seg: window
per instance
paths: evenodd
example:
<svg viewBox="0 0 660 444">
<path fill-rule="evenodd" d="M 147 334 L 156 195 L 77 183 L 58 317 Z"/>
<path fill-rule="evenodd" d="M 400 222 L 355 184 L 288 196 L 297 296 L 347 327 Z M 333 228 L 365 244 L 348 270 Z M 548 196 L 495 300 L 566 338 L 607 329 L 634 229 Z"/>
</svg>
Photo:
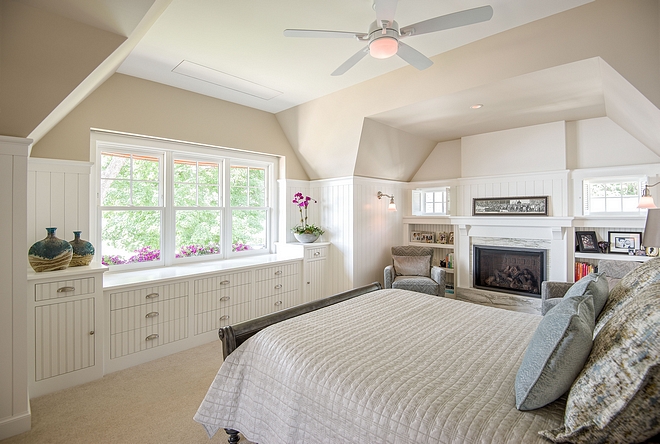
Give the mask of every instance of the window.
<svg viewBox="0 0 660 444">
<path fill-rule="evenodd" d="M 584 215 L 620 213 L 638 213 L 639 209 L 637 207 L 645 181 L 639 178 L 624 178 L 615 180 L 611 179 L 592 179 L 584 181 Z"/>
<path fill-rule="evenodd" d="M 412 203 L 413 207 L 412 212 L 413 215 L 449 215 L 449 187 L 441 187 L 443 188 L 423 189 L 412 190 Z"/>
<path fill-rule="evenodd" d="M 271 193 L 276 160 L 270 156 L 204 147 L 147 139 L 137 142 L 132 138 L 103 134 L 96 137 L 94 146 L 97 160 L 96 179 L 98 202 L 96 232 L 96 242 L 103 263 L 117 269 L 124 269 L 148 266 L 164 266 L 198 260 L 221 259 L 247 255 L 268 253 L 273 210 Z"/>
</svg>

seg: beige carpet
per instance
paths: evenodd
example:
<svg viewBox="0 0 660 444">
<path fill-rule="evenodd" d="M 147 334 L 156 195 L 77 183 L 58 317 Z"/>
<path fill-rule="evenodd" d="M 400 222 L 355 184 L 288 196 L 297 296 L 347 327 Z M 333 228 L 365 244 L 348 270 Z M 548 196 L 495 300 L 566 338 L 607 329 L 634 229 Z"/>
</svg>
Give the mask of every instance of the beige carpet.
<svg viewBox="0 0 660 444">
<path fill-rule="evenodd" d="M 227 443 L 226 433 L 219 433 L 209 440 L 202 426 L 192 419 L 205 394 L 222 362 L 222 348 L 219 340 L 211 343 L 105 376 L 99 380 L 31 400 L 32 416 L 32 427 L 31 431 L 1 441 L 2 444 L 43 443 L 89 444 L 94 443 L 113 444 L 118 443 L 161 444 L 165 443 L 208 444 Z"/>
</svg>

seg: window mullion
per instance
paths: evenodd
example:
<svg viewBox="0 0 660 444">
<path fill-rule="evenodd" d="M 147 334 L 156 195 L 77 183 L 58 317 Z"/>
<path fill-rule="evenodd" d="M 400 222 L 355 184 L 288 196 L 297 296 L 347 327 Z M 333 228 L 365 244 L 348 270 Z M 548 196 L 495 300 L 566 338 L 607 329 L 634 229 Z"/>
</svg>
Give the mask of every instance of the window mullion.
<svg viewBox="0 0 660 444">
<path fill-rule="evenodd" d="M 173 264 L 175 252 L 175 233 L 176 235 L 175 224 L 174 193 L 174 177 L 173 173 L 174 157 L 172 151 L 166 151 L 164 164 L 161 173 L 161 194 L 163 205 L 162 230 L 162 236 L 161 240 L 162 246 L 161 254 L 165 267 Z"/>
</svg>

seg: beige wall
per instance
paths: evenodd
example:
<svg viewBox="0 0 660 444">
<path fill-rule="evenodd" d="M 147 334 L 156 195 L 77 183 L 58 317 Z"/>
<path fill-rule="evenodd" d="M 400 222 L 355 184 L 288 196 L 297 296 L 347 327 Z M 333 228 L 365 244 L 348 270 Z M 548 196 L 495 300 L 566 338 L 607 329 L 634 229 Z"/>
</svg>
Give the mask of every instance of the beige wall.
<svg viewBox="0 0 660 444">
<path fill-rule="evenodd" d="M 308 178 L 273 114 L 238 105 L 164 85 L 116 73 L 89 96 L 34 146 L 30 156 L 36 157 L 90 161 L 90 128 L 96 128 L 187 141 L 285 156 L 287 178 L 304 180 Z"/>
<path fill-rule="evenodd" d="M 319 179 L 351 175 L 358 155 L 363 119 L 372 115 L 428 99 L 563 64 L 600 56 L 652 102 L 656 106 L 660 105 L 660 40 L 658 36 L 659 0 L 597 0 L 586 5 L 496 35 L 432 58 L 435 64 L 424 71 L 406 67 L 277 114 L 277 118 L 312 179 Z M 393 170 L 383 170 L 381 178 L 396 178 L 396 165 L 392 165 Z M 366 162 L 370 154 L 359 153 L 359 157 Z M 399 150 L 404 151 L 407 147 L 399 146 Z"/>
<path fill-rule="evenodd" d="M 0 32 L 0 65 L 2 70 L 0 80 L 0 134 L 21 137 L 25 137 L 75 88 L 107 57 L 124 41 L 124 37 L 105 31 L 10 0 L 0 0 L 1 19 Z"/>
</svg>

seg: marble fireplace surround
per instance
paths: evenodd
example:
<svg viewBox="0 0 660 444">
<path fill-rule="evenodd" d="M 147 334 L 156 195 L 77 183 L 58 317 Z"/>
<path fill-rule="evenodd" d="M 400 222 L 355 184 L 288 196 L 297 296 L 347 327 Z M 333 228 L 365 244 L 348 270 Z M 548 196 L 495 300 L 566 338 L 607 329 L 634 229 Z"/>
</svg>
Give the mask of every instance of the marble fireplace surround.
<svg viewBox="0 0 660 444">
<path fill-rule="evenodd" d="M 570 264 L 573 246 L 572 233 L 569 240 L 567 235 L 572 232 L 572 217 L 518 216 L 477 216 L 475 217 L 452 217 L 452 222 L 457 228 L 455 245 L 457 261 L 455 269 L 455 297 L 483 304 L 535 313 L 540 313 L 540 303 L 538 298 L 510 294 L 473 288 L 473 245 L 504 247 L 546 249 L 546 280 L 567 281 L 572 268 Z"/>
</svg>

